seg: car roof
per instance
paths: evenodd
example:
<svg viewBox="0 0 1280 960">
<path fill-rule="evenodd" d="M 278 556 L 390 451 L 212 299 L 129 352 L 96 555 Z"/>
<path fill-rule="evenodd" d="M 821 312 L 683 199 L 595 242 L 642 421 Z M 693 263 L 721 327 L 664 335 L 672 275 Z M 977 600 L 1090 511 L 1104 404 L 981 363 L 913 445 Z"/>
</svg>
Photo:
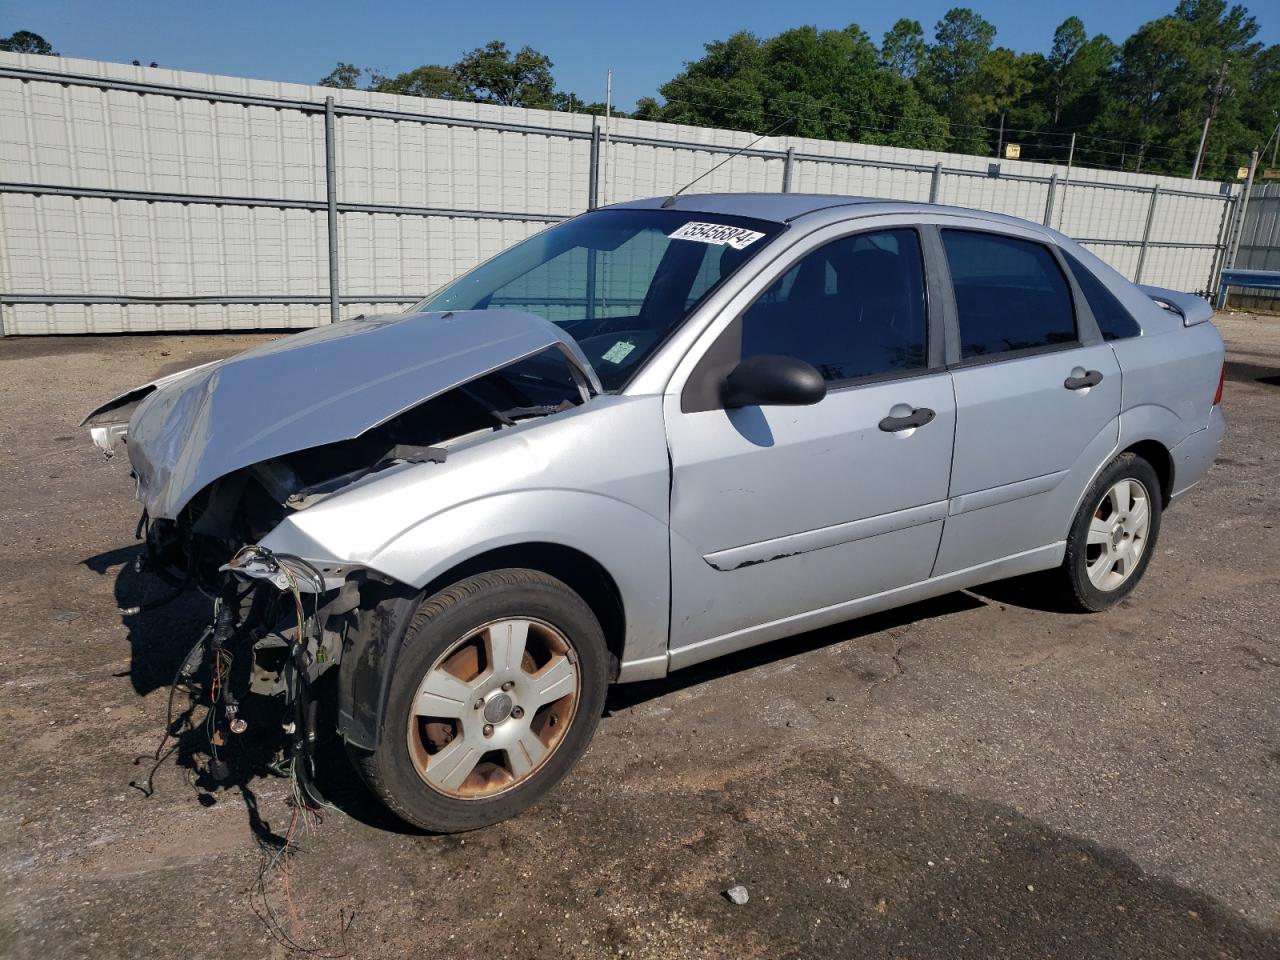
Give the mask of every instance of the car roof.
<svg viewBox="0 0 1280 960">
<path fill-rule="evenodd" d="M 825 219 L 835 220 L 889 213 L 912 213 L 919 215 L 962 216 L 986 220 L 994 224 L 1018 226 L 1058 239 L 1056 232 L 1032 221 L 982 210 L 946 205 L 878 198 L 820 194 L 774 193 L 708 193 L 677 196 L 672 203 L 668 197 L 656 197 L 615 204 L 606 209 L 671 209 L 687 212 L 741 216 L 781 223 L 789 223 L 823 213 Z"/>
<path fill-rule="evenodd" d="M 817 211 L 835 207 L 882 202 L 871 198 L 831 195 L 784 193 L 703 193 L 677 196 L 666 208 L 678 210 L 742 216 L 778 222 L 787 222 Z M 654 209 L 666 205 L 669 197 L 655 197 L 611 205 L 611 208 Z"/>
</svg>

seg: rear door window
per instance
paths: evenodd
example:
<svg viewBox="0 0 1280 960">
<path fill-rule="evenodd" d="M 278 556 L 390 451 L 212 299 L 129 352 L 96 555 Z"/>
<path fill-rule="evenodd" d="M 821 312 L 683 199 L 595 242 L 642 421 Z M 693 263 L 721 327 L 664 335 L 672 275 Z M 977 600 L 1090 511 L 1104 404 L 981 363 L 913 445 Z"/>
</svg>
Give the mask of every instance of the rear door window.
<svg viewBox="0 0 1280 960">
<path fill-rule="evenodd" d="M 1068 283 L 1053 254 L 1042 244 L 1000 234 L 986 232 L 944 229 L 942 237 L 951 273 L 958 313 L 961 360 L 969 360 L 1073 343 L 1078 340 L 1072 299 Z"/>
</svg>

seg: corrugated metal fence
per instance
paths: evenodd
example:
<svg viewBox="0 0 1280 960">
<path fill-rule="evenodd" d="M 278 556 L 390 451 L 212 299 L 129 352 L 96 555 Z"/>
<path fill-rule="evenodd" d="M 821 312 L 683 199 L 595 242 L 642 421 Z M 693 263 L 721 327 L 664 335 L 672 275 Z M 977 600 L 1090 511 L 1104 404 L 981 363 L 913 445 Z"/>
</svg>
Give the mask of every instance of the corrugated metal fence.
<svg viewBox="0 0 1280 960">
<path fill-rule="evenodd" d="M 1234 266 L 1245 269 L 1280 271 L 1280 184 L 1270 183 L 1254 186 L 1245 212 Z M 1243 289 L 1229 291 L 1228 304 L 1249 309 L 1259 308 L 1274 311 L 1278 307 L 1276 291 Z"/>
<path fill-rule="evenodd" d="M 739 132 L 615 119 L 606 134 L 596 117 L 213 76 L 98 62 L 0 53 L 0 330 L 9 334 L 175 331 L 307 327 L 351 314 L 401 308 L 483 259 L 549 224 L 602 203 L 670 193 L 755 138 Z M 1213 290 L 1237 198 L 1228 184 L 777 136 L 760 142 L 697 183 L 695 191 L 789 191 L 862 195 L 979 207 L 1046 223 L 1082 240 L 1130 278 L 1187 291 Z"/>
</svg>

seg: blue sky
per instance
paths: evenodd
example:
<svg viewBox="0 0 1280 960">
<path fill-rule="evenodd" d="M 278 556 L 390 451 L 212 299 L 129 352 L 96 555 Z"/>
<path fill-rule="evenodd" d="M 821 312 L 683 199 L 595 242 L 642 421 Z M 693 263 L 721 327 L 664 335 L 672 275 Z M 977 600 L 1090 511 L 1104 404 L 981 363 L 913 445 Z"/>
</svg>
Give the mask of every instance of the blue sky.
<svg viewBox="0 0 1280 960">
<path fill-rule="evenodd" d="M 876 41 L 900 15 L 920 20 L 928 33 L 945 10 L 965 0 L 894 3 L 841 3 L 819 0 L 762 3 L 698 0 L 615 3 L 582 0 L 462 3 L 433 3 L 428 0 L 347 0 L 274 0 L 203 2 L 185 0 L 1 0 L 0 36 L 22 28 L 42 34 L 65 56 L 129 62 L 136 59 L 172 68 L 286 81 L 315 82 L 341 60 L 394 73 L 429 62 L 452 63 L 464 52 L 498 38 L 513 46 L 529 44 L 553 58 L 558 85 L 589 99 L 603 99 L 607 68 L 615 71 L 615 101 L 626 110 L 701 54 L 703 43 L 745 28 L 765 36 L 802 23 L 832 28 L 858 22 Z M 997 43 L 1022 51 L 1048 49 L 1054 26 L 1071 13 L 1081 17 L 1090 33 L 1103 32 L 1120 41 L 1143 22 L 1173 10 L 1176 0 L 1085 0 L 1062 6 L 1028 0 L 972 0 L 967 4 L 998 26 Z M 1250 4 L 1261 25 L 1259 39 L 1268 44 L 1280 41 L 1280 17 L 1267 4 Z"/>
</svg>

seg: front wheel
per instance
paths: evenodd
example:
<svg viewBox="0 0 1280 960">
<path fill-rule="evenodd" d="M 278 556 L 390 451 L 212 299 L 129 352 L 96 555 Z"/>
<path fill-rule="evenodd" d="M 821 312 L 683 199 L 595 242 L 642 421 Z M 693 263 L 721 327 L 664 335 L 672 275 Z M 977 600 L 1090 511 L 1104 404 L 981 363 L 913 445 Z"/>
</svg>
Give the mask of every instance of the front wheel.
<svg viewBox="0 0 1280 960">
<path fill-rule="evenodd" d="M 377 750 L 354 756 L 361 776 L 392 811 L 410 823 L 435 832 L 458 832 L 486 826 L 520 813 L 541 799 L 568 771 L 586 749 L 602 711 L 608 676 L 608 652 L 598 620 L 583 600 L 561 581 L 536 571 L 510 568 L 470 577 L 424 600 L 412 619 L 392 677 L 382 738 Z"/>
<path fill-rule="evenodd" d="M 1091 612 L 1101 611 L 1115 604 L 1135 588 L 1153 555 L 1161 523 L 1161 487 L 1155 471 L 1146 460 L 1132 453 L 1124 453 L 1111 462 L 1093 482 L 1072 525 L 1063 562 L 1056 575 L 1064 597 L 1080 610 Z"/>
</svg>

